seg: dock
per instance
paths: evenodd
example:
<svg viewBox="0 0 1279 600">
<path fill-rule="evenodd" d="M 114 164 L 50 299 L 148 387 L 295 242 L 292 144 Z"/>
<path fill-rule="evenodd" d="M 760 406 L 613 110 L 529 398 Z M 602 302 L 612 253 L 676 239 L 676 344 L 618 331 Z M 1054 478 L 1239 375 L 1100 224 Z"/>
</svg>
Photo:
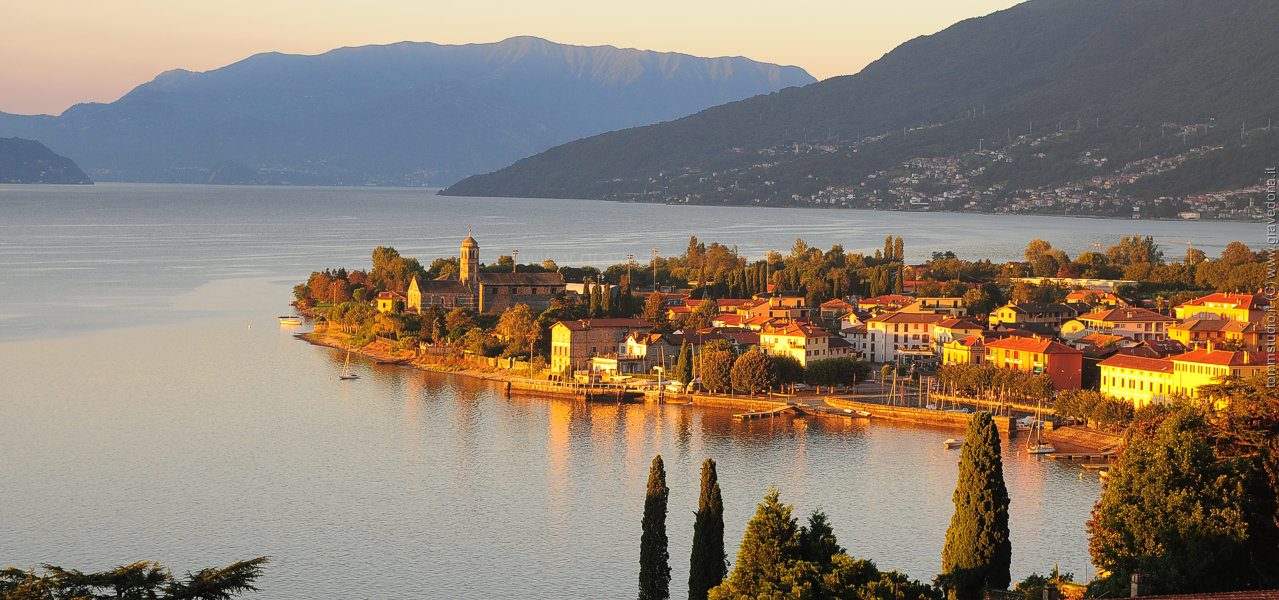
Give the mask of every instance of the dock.
<svg viewBox="0 0 1279 600">
<path fill-rule="evenodd" d="M 805 414 L 797 405 L 787 405 L 768 410 L 751 411 L 746 413 L 733 414 L 733 420 L 751 420 L 777 417 L 787 413 Z"/>
<path fill-rule="evenodd" d="M 1056 460 L 1075 461 L 1109 461 L 1114 459 L 1116 453 L 1112 451 L 1110 452 L 1056 452 L 1045 454 L 1048 458 Z"/>
</svg>

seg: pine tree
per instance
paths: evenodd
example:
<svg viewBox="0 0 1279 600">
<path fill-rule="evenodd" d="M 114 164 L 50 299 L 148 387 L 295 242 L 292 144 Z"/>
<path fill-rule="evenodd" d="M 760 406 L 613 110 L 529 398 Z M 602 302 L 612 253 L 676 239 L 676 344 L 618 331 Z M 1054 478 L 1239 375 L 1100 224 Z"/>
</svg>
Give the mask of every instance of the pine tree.
<svg viewBox="0 0 1279 600">
<path fill-rule="evenodd" d="M 1008 513 L 1009 499 L 1002 472 L 1001 446 L 996 426 L 990 414 L 984 411 L 976 414 L 969 422 L 960 457 L 957 487 L 953 497 L 955 511 L 948 529 L 942 556 L 942 579 L 951 600 L 974 600 L 981 598 L 985 589 L 1006 590 L 1010 582 L 1011 545 L 1009 540 Z"/>
<path fill-rule="evenodd" d="M 649 322 L 651 327 L 654 332 L 663 332 L 668 330 L 670 324 L 667 315 L 667 311 L 660 293 L 654 292 L 648 297 L 643 310 L 641 318 Z"/>
<path fill-rule="evenodd" d="M 779 583 L 787 579 L 786 575 L 794 560 L 802 557 L 802 550 L 799 543 L 799 528 L 796 520 L 792 515 L 793 507 L 780 503 L 777 489 L 770 488 L 755 515 L 749 522 L 740 545 L 736 563 L 729 579 L 715 589 L 714 597 L 727 598 L 755 598 L 778 592 Z M 785 597 L 779 593 L 774 597 Z"/>
<path fill-rule="evenodd" d="M 648 481 L 642 524 L 638 600 L 664 600 L 669 598 L 670 573 L 668 543 L 665 524 L 669 491 L 667 487 L 663 462 L 659 454 L 653 460 Z"/>
<path fill-rule="evenodd" d="M 686 340 L 681 344 L 681 348 L 673 373 L 675 380 L 685 385 L 689 384 L 693 378 L 693 370 L 692 355 L 690 347 Z"/>
<path fill-rule="evenodd" d="M 716 462 L 708 458 L 703 462 L 701 474 L 701 493 L 695 519 L 689 581 L 689 600 L 705 600 L 710 589 L 720 584 L 726 576 L 728 563 L 723 538 L 724 531 L 723 506 L 720 488 L 717 479 Z"/>
</svg>

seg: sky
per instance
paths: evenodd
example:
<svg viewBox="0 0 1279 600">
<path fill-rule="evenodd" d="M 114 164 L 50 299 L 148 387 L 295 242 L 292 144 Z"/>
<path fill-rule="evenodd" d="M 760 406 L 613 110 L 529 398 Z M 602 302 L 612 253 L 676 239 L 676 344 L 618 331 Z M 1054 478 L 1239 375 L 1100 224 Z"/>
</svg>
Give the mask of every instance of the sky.
<svg viewBox="0 0 1279 600">
<path fill-rule="evenodd" d="M 744 56 L 758 61 L 800 66 L 819 79 L 852 74 L 901 43 L 918 36 L 935 33 L 963 19 L 984 15 L 1017 4 L 1017 0 L 658 0 L 627 2 L 616 0 L 306 0 L 33 0 L 10 3 L 5 10 L 6 30 L 0 38 L 0 112 L 23 114 L 58 114 L 77 102 L 111 102 L 169 69 L 212 70 L 262 52 L 317 54 L 340 47 L 413 41 L 446 44 L 486 43 L 529 34 L 562 44 L 603 45 L 706 56 Z"/>
</svg>

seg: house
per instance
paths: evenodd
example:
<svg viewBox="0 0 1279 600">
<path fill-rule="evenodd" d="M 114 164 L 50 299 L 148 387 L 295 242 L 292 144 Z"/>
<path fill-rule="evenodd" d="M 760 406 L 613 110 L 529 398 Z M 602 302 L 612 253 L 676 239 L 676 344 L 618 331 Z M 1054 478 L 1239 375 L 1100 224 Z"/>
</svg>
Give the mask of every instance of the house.
<svg viewBox="0 0 1279 600">
<path fill-rule="evenodd" d="M 1225 346 L 1245 350 L 1259 350 L 1262 342 L 1262 329 L 1259 322 L 1248 322 L 1225 318 L 1206 318 L 1194 317 L 1168 327 L 1168 337 L 1181 343 L 1188 348 L 1209 348 Z"/>
<path fill-rule="evenodd" d="M 408 312 L 420 312 L 423 306 L 436 304 L 446 308 L 465 308 L 485 313 L 499 313 L 518 304 L 525 304 L 539 312 L 549 307 L 553 298 L 566 292 L 566 285 L 559 272 L 525 273 L 507 272 L 495 273 L 479 271 L 479 245 L 469 233 L 460 248 L 458 273 L 451 273 L 438 278 L 421 281 L 415 276 L 410 283 L 405 297 Z"/>
<path fill-rule="evenodd" d="M 894 362 L 904 358 L 935 358 L 933 342 L 933 326 L 947 320 L 949 316 L 940 314 L 898 311 L 878 315 L 867 320 L 864 331 L 856 327 L 849 340 L 856 350 L 860 351 L 870 362 Z"/>
<path fill-rule="evenodd" d="M 1113 293 L 1103 290 L 1081 289 L 1070 292 L 1063 301 L 1067 304 L 1087 304 L 1091 306 L 1103 305 L 1109 307 L 1123 307 L 1128 306 L 1127 302 Z"/>
<path fill-rule="evenodd" d="M 1176 323 L 1176 319 L 1143 308 L 1125 307 L 1080 315 L 1077 319 L 1087 331 L 1125 336 L 1136 341 L 1166 339 L 1168 335 L 1168 328 Z"/>
<path fill-rule="evenodd" d="M 1174 308 L 1174 315 L 1180 320 L 1199 318 L 1218 319 L 1227 319 L 1250 323 L 1262 323 L 1271 307 L 1271 301 L 1263 294 L 1214 293 L 1182 304 Z"/>
<path fill-rule="evenodd" d="M 973 336 L 980 336 L 984 331 L 984 327 L 973 321 L 963 318 L 947 318 L 937 323 L 932 326 L 932 339 L 935 349 L 939 352 L 943 345 L 957 339 Z"/>
<path fill-rule="evenodd" d="M 744 312 L 750 317 L 765 317 L 773 319 L 808 320 L 812 314 L 811 308 L 805 305 L 805 300 L 803 296 L 776 293 L 767 295 L 757 295 L 752 303 L 743 305 L 738 309 L 739 313 Z"/>
<path fill-rule="evenodd" d="M 963 302 L 963 298 L 936 298 L 924 297 L 918 298 L 900 310 L 910 312 L 927 312 L 957 316 L 963 316 L 967 315 L 967 309 Z"/>
<path fill-rule="evenodd" d="M 838 298 L 824 302 L 819 306 L 820 318 L 825 321 L 834 321 L 855 310 L 856 306 L 842 299 Z"/>
<path fill-rule="evenodd" d="M 883 295 L 875 297 L 859 300 L 856 305 L 857 310 L 878 313 L 898 310 L 914 302 L 916 298 L 912 296 L 900 295 Z"/>
<path fill-rule="evenodd" d="M 377 310 L 384 313 L 391 312 L 399 312 L 404 306 L 406 299 L 404 295 L 391 291 L 384 291 L 379 293 L 376 297 Z"/>
<path fill-rule="evenodd" d="M 945 343 L 942 347 L 942 364 L 957 364 L 968 365 L 983 364 L 985 356 L 985 349 L 982 337 L 977 335 L 973 335 L 965 337 L 958 338 Z"/>
<path fill-rule="evenodd" d="M 985 359 L 986 363 L 1003 368 L 1011 368 L 1036 375 L 1047 374 L 1053 378 L 1055 390 L 1080 389 L 1081 383 L 1083 352 L 1057 342 L 1040 338 L 1008 337 L 985 343 L 986 354 Z"/>
<path fill-rule="evenodd" d="M 809 323 L 797 321 L 770 323 L 759 331 L 761 350 L 767 355 L 775 356 L 788 355 L 797 359 L 801 365 L 807 366 L 809 361 L 830 358 L 829 345 L 831 334 L 827 331 Z"/>
<path fill-rule="evenodd" d="M 561 372 L 567 367 L 578 369 L 586 368 L 588 361 L 595 356 L 617 354 L 625 350 L 625 340 L 633 333 L 650 331 L 650 324 L 643 319 L 620 318 L 610 319 L 589 319 L 557 322 L 551 329 L 551 369 L 555 372 Z"/>
<path fill-rule="evenodd" d="M 1031 330 L 1041 334 L 1054 335 L 1061 329 L 1062 324 L 1078 316 L 1078 311 L 1074 306 L 1054 303 L 1010 303 L 990 313 L 989 323 L 992 328 L 1002 324 L 1006 324 L 1019 328 Z"/>
</svg>

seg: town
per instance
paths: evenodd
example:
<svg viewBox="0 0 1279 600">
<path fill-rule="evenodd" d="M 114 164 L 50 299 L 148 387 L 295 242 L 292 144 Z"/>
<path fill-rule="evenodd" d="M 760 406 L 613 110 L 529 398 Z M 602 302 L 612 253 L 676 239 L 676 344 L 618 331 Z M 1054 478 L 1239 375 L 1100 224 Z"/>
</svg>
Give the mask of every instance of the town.
<svg viewBox="0 0 1279 600">
<path fill-rule="evenodd" d="M 375 250 L 371 271 L 319 271 L 294 289 L 296 305 L 317 318 L 317 332 L 329 330 L 351 348 L 366 348 L 389 360 L 500 367 L 540 379 L 684 392 L 736 393 L 783 392 L 864 383 L 872 372 L 899 377 L 919 395 L 940 388 L 954 398 L 991 398 L 990 378 L 1017 371 L 1024 378 L 994 394 L 1003 405 L 1056 407 L 1057 414 L 1118 428 L 1144 406 L 1200 397 L 1203 387 L 1256 376 L 1275 377 L 1275 303 L 1262 290 L 1267 256 L 1235 241 L 1216 259 L 1190 247 L 1183 259 L 1168 261 L 1153 239 L 1130 235 L 1113 247 L 1070 258 L 1043 239 L 1030 242 L 1024 262 L 965 261 L 941 250 L 924 264 L 905 264 L 903 239 L 888 237 L 874 256 L 846 253 L 839 245 L 823 252 L 798 239 L 788 256 L 772 251 L 762 261 L 748 262 L 727 246 L 691 239 L 683 256 L 598 268 L 516 263 L 510 254 L 492 264 L 481 264 L 478 241 L 468 234 L 455 257 L 435 259 L 428 268 L 388 247 Z"/>
</svg>

